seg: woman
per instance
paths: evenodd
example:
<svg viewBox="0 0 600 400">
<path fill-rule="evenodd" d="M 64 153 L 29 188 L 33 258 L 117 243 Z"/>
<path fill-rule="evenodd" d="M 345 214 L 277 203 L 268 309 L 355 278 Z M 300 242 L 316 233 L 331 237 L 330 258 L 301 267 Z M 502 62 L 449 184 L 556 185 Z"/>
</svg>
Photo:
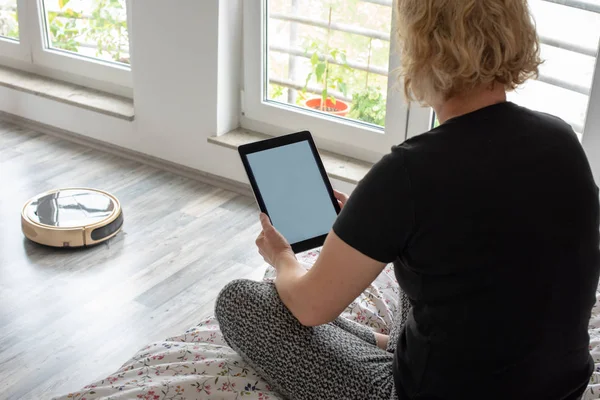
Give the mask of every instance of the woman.
<svg viewBox="0 0 600 400">
<path fill-rule="evenodd" d="M 587 326 L 599 277 L 599 198 L 586 157 L 572 129 L 560 119 L 506 102 L 506 93 L 538 73 L 539 45 L 526 0 L 397 0 L 405 92 L 411 98 L 433 107 L 442 125 L 393 148 L 358 185 L 349 200 L 337 193 L 343 208 L 313 268 L 305 274 L 285 239 L 274 229 L 265 215 L 260 216 L 263 229 L 256 242 L 262 256 L 278 271 L 274 285 L 240 280 L 227 285 L 218 298 L 216 312 L 226 339 L 281 394 L 291 399 L 577 399 L 583 393 L 592 371 Z M 392 261 L 400 286 L 410 300 L 412 309 L 396 343 L 338 316 Z"/>
</svg>

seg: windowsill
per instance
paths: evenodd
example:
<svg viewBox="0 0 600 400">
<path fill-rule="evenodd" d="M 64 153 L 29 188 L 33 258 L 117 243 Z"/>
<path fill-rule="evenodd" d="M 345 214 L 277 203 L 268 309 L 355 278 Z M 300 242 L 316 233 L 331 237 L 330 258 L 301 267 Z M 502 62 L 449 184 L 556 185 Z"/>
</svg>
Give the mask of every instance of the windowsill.
<svg viewBox="0 0 600 400">
<path fill-rule="evenodd" d="M 26 72 L 6 67 L 0 66 L 0 86 L 2 86 L 49 99 L 129 121 L 133 121 L 134 117 L 134 111 L 133 100 L 80 86 L 52 79 Z"/>
<path fill-rule="evenodd" d="M 329 177 L 352 184 L 357 184 L 367 173 L 372 168 L 373 164 L 323 150 L 319 150 L 323 163 Z M 217 145 L 236 150 L 241 145 L 266 139 L 270 136 L 240 128 L 219 136 L 213 136 L 208 138 L 208 142 Z"/>
</svg>

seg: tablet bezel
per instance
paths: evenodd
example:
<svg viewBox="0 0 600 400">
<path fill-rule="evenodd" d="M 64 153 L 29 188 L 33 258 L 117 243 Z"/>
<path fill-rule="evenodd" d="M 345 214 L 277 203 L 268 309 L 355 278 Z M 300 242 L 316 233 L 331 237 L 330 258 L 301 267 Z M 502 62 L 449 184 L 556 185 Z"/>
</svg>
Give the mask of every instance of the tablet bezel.
<svg viewBox="0 0 600 400">
<path fill-rule="evenodd" d="M 340 208 L 337 200 L 334 195 L 334 192 L 311 134 L 307 131 L 300 132 L 272 138 L 239 146 L 238 149 L 243 165 L 249 180 L 256 200 L 262 213 L 269 215 L 259 188 L 248 160 L 247 155 L 300 142 L 307 141 L 326 187 L 337 215 L 340 213 Z M 299 253 L 322 246 L 328 234 L 320 235 L 300 242 L 290 244 L 294 253 Z"/>
</svg>

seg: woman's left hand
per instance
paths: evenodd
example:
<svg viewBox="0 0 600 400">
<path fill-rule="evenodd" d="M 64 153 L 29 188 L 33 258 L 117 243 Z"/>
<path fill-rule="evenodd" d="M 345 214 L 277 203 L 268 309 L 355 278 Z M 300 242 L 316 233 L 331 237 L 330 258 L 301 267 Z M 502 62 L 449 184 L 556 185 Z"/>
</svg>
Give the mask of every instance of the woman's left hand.
<svg viewBox="0 0 600 400">
<path fill-rule="evenodd" d="M 290 245 L 284 237 L 272 225 L 269 218 L 266 214 L 261 213 L 260 220 L 262 227 L 262 231 L 257 238 L 256 242 L 259 252 L 266 262 L 276 268 L 279 260 L 283 257 L 291 257 L 295 259 L 295 255 Z"/>
</svg>

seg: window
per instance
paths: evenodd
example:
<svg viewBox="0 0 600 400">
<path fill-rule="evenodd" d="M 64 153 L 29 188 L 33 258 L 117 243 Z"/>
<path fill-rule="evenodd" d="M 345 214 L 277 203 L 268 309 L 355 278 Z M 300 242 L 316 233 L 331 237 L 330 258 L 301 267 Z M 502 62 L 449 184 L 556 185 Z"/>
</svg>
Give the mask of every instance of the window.
<svg viewBox="0 0 600 400">
<path fill-rule="evenodd" d="M 537 28 L 541 43 L 541 55 L 545 62 L 540 68 L 539 80 L 530 81 L 513 93 L 509 93 L 509 100 L 527 107 L 556 115 L 568 122 L 579 135 L 583 135 L 588 105 L 590 101 L 600 39 L 600 0 L 572 1 L 566 0 L 529 0 L 530 7 L 537 24 Z M 592 94 L 598 99 L 600 93 Z"/>
<path fill-rule="evenodd" d="M 4 40 L 0 40 L 0 53 L 9 59 L 2 59 L 3 64 L 60 79 L 67 80 L 120 94 L 131 94 L 131 73 L 129 63 L 129 44 L 126 0 L 0 0 L 0 35 Z M 17 60 L 22 64 L 16 64 L 10 60 Z"/>
<path fill-rule="evenodd" d="M 352 2 L 344 9 L 341 4 L 322 2 L 314 4 L 308 2 L 268 0 L 268 14 L 265 50 L 268 54 L 266 68 L 268 88 L 266 99 L 334 115 L 383 127 L 385 123 L 392 8 L 384 5 L 365 2 Z"/>
<path fill-rule="evenodd" d="M 264 124 L 276 127 L 271 133 L 281 133 L 296 130 L 310 130 L 322 145 L 360 158 L 375 160 L 391 146 L 404 140 L 409 131 L 426 131 L 430 123 L 432 110 L 412 106 L 411 114 L 419 117 L 409 121 L 409 108 L 396 86 L 395 79 L 388 79 L 388 72 L 399 66 L 399 60 L 391 50 L 395 45 L 392 32 L 395 19 L 391 0 L 334 0 L 325 2 L 318 0 L 263 0 L 259 2 L 244 2 L 245 11 L 244 31 L 245 70 L 244 79 L 243 124 L 252 129 L 269 130 Z"/>
<path fill-rule="evenodd" d="M 433 123 L 432 110 L 406 104 L 396 79 L 389 75 L 399 64 L 393 32 L 395 20 L 393 0 L 257 0 L 244 2 L 244 90 L 242 94 L 243 126 L 276 134 L 299 130 L 310 130 L 324 147 L 368 160 L 375 160 L 392 145 L 430 129 Z M 542 43 L 542 56 L 545 60 L 538 80 L 529 82 L 516 92 L 509 95 L 510 100 L 527 107 L 555 114 L 569 122 L 580 135 L 584 133 L 587 109 L 590 101 L 600 101 L 600 93 L 592 93 L 592 83 L 595 71 L 600 33 L 600 0 L 530 0 L 530 6 L 537 23 Z"/>
</svg>

